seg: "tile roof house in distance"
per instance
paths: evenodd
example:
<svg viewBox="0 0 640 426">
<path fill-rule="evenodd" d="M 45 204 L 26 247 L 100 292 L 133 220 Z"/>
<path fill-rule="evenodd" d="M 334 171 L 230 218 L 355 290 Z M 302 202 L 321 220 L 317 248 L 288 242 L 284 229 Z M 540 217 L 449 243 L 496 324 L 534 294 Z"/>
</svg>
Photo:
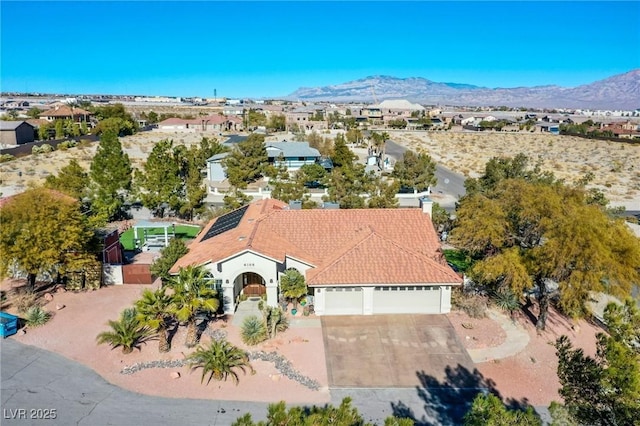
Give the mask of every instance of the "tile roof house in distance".
<svg viewBox="0 0 640 426">
<path fill-rule="evenodd" d="M 94 115 L 90 112 L 80 108 L 72 107 L 68 105 L 56 105 L 55 107 L 48 110 L 40 114 L 38 118 L 44 119 L 51 122 L 57 120 L 63 120 L 70 119 L 74 122 L 80 123 L 85 122 L 89 122 L 92 115 Z"/>
<path fill-rule="evenodd" d="M 181 267 L 203 264 L 214 277 L 222 293 L 225 313 L 234 314 L 239 294 L 267 294 L 267 305 L 276 306 L 280 297 L 279 282 L 282 273 L 289 268 L 295 268 L 305 276 L 318 315 L 397 313 L 445 313 L 450 311 L 452 286 L 461 285 L 461 279 L 447 264 L 440 249 L 440 243 L 430 218 L 430 202 L 426 200 L 422 209 L 364 209 L 342 210 L 323 209 L 305 210 L 289 209 L 288 204 L 272 199 L 263 199 L 213 220 L 190 246 L 190 251 L 173 266 L 171 273 L 177 273 Z"/>
<path fill-rule="evenodd" d="M 162 121 L 157 124 L 157 128 L 162 131 L 203 132 L 213 132 L 234 131 L 241 130 L 242 126 L 242 119 L 238 117 L 229 117 L 222 115 L 216 114 L 203 117 L 199 117 L 194 119 L 187 119 L 172 117 Z"/>
</svg>

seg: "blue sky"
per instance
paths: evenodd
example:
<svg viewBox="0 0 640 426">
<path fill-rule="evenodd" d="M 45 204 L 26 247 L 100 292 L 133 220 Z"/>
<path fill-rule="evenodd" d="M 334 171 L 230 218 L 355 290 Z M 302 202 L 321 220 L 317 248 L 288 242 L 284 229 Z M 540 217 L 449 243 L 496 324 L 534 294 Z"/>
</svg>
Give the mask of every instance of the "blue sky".
<svg viewBox="0 0 640 426">
<path fill-rule="evenodd" d="M 213 97 L 215 88 L 219 97 L 274 97 L 286 95 L 301 87 L 325 86 L 380 74 L 398 77 L 422 77 L 435 81 L 474 84 L 489 87 L 509 87 L 551 84 L 575 86 L 640 68 L 640 2 L 551 2 L 545 1 L 451 2 L 265 2 L 167 2 L 97 2 L 1 1 L 0 90 L 86 94 L 94 93 Z"/>
</svg>

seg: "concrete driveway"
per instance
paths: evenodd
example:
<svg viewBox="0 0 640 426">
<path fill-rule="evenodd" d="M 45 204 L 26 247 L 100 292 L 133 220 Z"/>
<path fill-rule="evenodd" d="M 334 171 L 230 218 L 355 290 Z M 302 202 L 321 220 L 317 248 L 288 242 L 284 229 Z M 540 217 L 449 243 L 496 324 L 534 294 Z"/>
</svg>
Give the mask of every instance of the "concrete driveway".
<svg viewBox="0 0 640 426">
<path fill-rule="evenodd" d="M 367 387 L 378 388 L 401 387 L 414 387 L 422 385 L 418 372 L 442 383 L 446 380 L 446 366 L 456 368 L 460 366 L 472 372 L 474 368 L 473 362 L 459 341 L 451 324 L 445 315 L 375 315 L 371 316 L 322 316 L 322 324 L 329 382 L 329 387 Z"/>
</svg>

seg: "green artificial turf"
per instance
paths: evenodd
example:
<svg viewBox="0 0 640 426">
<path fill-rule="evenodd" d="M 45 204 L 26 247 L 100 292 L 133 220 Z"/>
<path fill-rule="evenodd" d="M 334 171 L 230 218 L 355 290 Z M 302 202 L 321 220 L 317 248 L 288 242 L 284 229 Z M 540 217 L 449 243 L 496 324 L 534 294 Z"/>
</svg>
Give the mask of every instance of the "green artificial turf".
<svg viewBox="0 0 640 426">
<path fill-rule="evenodd" d="M 176 237 L 183 239 L 193 239 L 200 231 L 200 226 L 176 225 L 175 229 Z M 132 227 L 120 235 L 120 241 L 125 250 L 135 250 L 134 239 L 134 229 Z M 147 235 L 164 235 L 164 228 L 146 228 Z M 138 231 L 139 247 L 143 245 L 145 240 L 144 236 L 145 234 L 145 229 L 140 228 Z M 169 236 L 174 231 L 170 227 L 168 230 Z"/>
</svg>

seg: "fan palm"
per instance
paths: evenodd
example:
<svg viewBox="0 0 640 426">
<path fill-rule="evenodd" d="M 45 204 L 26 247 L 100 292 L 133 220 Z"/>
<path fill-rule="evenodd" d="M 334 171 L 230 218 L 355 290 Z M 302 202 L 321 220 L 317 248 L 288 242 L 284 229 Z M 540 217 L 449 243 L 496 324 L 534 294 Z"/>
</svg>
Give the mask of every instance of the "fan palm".
<svg viewBox="0 0 640 426">
<path fill-rule="evenodd" d="M 172 301 L 170 296 L 166 294 L 164 289 L 160 289 L 153 291 L 146 289 L 143 293 L 141 298 L 135 303 L 137 311 L 137 316 L 140 321 L 158 334 L 159 352 L 168 352 L 170 348 L 167 332 L 167 328 L 172 318 Z"/>
<path fill-rule="evenodd" d="M 191 265 L 185 268 L 181 268 L 178 275 L 171 277 L 169 281 L 169 285 L 174 291 L 173 300 L 176 318 L 181 322 L 187 322 L 187 332 L 185 344 L 188 347 L 196 346 L 198 338 L 197 334 L 196 317 L 198 313 L 215 313 L 219 307 L 219 301 L 217 297 L 217 292 L 209 287 L 207 272 L 203 267 Z"/>
<path fill-rule="evenodd" d="M 206 375 L 210 374 L 207 383 L 208 385 L 212 378 L 219 381 L 223 380 L 225 381 L 230 377 L 237 386 L 239 381 L 239 377 L 236 370 L 240 370 L 246 374 L 247 367 L 251 373 L 255 372 L 249 362 L 247 354 L 239 348 L 234 346 L 225 340 L 218 340 L 212 342 L 208 349 L 200 346 L 191 354 L 187 358 L 192 371 L 202 367 L 201 383 L 203 382 Z"/>
<path fill-rule="evenodd" d="M 107 324 L 111 327 L 112 331 L 106 331 L 99 334 L 96 339 L 99 344 L 108 343 L 112 348 L 121 347 L 124 354 L 131 353 L 135 347 L 139 349 L 140 344 L 144 342 L 149 338 L 151 333 L 149 328 L 141 323 L 138 319 L 136 309 L 134 308 L 127 308 L 122 312 L 118 321 L 109 320 Z"/>
<path fill-rule="evenodd" d="M 285 271 L 280 281 L 280 286 L 282 293 L 287 299 L 292 300 L 294 304 L 294 308 L 297 308 L 297 303 L 299 298 L 307 294 L 308 289 L 303 275 L 295 269 L 291 268 Z"/>
</svg>

